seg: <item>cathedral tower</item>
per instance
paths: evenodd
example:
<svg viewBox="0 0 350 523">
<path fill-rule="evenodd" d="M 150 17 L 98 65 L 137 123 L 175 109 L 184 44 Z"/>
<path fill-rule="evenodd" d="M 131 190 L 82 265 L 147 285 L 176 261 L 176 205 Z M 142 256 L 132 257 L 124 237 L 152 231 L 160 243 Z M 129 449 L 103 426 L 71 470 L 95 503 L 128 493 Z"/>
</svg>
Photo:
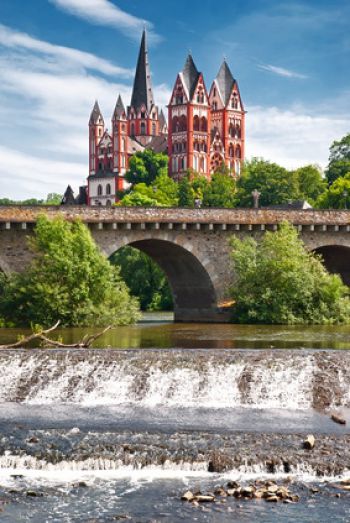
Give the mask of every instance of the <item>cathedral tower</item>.
<svg viewBox="0 0 350 523">
<path fill-rule="evenodd" d="M 211 107 L 211 127 L 212 141 L 210 151 L 211 172 L 214 172 L 223 162 L 234 176 L 239 176 L 241 171 L 241 165 L 244 159 L 245 149 L 245 113 L 237 82 L 234 78 L 225 59 L 211 87 L 209 98 Z"/>
<path fill-rule="evenodd" d="M 191 55 L 188 55 L 183 71 L 178 74 L 168 108 L 169 114 L 168 134 L 169 174 L 179 180 L 189 168 L 201 174 L 209 176 L 210 169 L 209 160 L 210 136 L 210 109 L 208 95 L 202 74 L 197 69 Z"/>
<path fill-rule="evenodd" d="M 142 36 L 141 45 L 139 53 L 130 106 L 128 108 L 129 130 L 130 136 L 134 138 L 144 146 L 147 146 L 154 136 L 159 136 L 158 109 L 154 102 L 150 69 L 148 55 L 146 32 L 144 29 Z"/>
</svg>

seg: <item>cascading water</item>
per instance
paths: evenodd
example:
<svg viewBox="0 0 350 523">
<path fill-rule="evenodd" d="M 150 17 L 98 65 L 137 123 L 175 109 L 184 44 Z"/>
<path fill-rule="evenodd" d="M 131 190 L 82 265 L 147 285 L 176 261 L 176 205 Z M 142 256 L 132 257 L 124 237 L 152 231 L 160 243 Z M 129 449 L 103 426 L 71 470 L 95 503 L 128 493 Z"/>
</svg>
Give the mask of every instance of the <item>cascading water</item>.
<svg viewBox="0 0 350 523">
<path fill-rule="evenodd" d="M 20 402 L 39 405 L 62 403 L 78 404 L 83 406 L 134 405 L 151 408 L 156 406 L 190 408 L 308 409 L 316 404 L 320 408 L 332 405 L 350 406 L 350 394 L 349 356 L 344 352 L 341 359 L 336 352 L 332 359 L 329 355 L 325 366 L 321 352 L 310 354 L 292 351 L 274 351 L 261 351 L 252 353 L 239 351 L 153 351 L 149 350 L 135 351 L 97 351 L 92 350 L 83 352 L 74 351 L 66 353 L 55 351 L 8 352 L 0 354 L 0 402 Z"/>
</svg>

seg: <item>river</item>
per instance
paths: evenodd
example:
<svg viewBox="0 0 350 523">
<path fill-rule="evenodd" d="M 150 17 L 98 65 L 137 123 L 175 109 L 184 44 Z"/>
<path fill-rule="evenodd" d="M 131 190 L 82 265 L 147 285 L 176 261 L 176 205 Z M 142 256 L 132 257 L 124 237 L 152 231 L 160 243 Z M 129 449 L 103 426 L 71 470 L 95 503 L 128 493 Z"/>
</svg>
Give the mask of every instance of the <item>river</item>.
<svg viewBox="0 0 350 523">
<path fill-rule="evenodd" d="M 59 350 L 45 349 L 5 350 L 0 353 L 0 500 L 1 522 L 95 522 L 130 521 L 142 523 L 195 521 L 216 523 L 237 522 L 303 522 L 350 521 L 350 493 L 341 482 L 350 476 L 350 327 L 292 327 L 174 324 L 168 314 L 147 315 L 139 325 L 114 329 L 98 340 L 90 350 Z M 209 493 L 233 480 L 246 488 L 257 480 L 272 480 L 289 488 L 300 501 L 267 503 L 264 499 L 217 495 L 214 503 L 198 504 L 181 501 L 181 496 L 187 489 Z M 77 341 L 87 330 L 62 328 L 57 334 L 67 342 Z M 13 329 L 0 329 L 0 344 L 15 340 L 19 332 Z M 302 443 L 310 432 L 316 437 L 314 450 L 305 450 Z M 332 412 L 340 413 L 347 422 L 346 426 L 335 423 L 329 418 Z"/>
</svg>

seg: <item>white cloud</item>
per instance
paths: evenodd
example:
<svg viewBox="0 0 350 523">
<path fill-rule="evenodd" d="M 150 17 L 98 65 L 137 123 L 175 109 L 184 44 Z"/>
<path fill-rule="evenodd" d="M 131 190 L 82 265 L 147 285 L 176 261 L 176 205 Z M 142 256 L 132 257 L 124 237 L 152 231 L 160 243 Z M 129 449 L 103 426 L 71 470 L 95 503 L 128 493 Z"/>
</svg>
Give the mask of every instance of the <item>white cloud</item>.
<svg viewBox="0 0 350 523">
<path fill-rule="evenodd" d="M 262 70 L 270 72 L 279 76 L 281 76 L 287 78 L 292 78 L 305 79 L 308 77 L 307 76 L 288 69 L 271 65 L 272 64 L 268 64 L 266 65 L 258 65 L 258 68 Z"/>
<path fill-rule="evenodd" d="M 91 23 L 97 25 L 110 26 L 121 30 L 129 36 L 135 36 L 138 40 L 140 31 L 146 26 L 150 31 L 153 25 L 144 20 L 129 14 L 118 7 L 109 0 L 48 0 L 57 7 L 71 14 L 86 20 Z M 158 36 L 152 33 L 151 36 L 152 39 L 158 39 Z"/>
<path fill-rule="evenodd" d="M 328 161 L 329 147 L 333 141 L 347 134 L 350 130 L 350 120 L 348 115 L 337 116 L 336 111 L 327 113 L 323 110 L 314 108 L 312 112 L 301 107 L 284 110 L 274 107 L 251 106 L 248 110 L 247 121 L 247 148 L 246 153 L 248 157 L 262 157 L 291 169 L 308 164 L 318 164 L 325 168 Z"/>
<path fill-rule="evenodd" d="M 98 71 L 110 75 L 118 75 L 124 77 L 130 77 L 134 74 L 132 70 L 123 68 L 115 65 L 110 62 L 95 55 L 75 49 L 56 45 L 34 38 L 27 34 L 15 30 L 0 24 L 0 45 L 13 49 L 24 49 L 55 57 L 61 59 L 65 59 L 77 65 Z"/>
</svg>

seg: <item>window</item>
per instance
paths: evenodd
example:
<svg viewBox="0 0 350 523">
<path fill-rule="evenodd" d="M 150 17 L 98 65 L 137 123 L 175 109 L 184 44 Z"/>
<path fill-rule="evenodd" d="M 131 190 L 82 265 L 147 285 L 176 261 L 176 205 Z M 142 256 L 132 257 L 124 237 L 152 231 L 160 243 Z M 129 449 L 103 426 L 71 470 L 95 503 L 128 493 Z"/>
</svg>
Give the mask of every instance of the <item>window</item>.
<svg viewBox="0 0 350 523">
<path fill-rule="evenodd" d="M 131 131 L 129 132 L 131 132 L 131 136 L 135 136 L 135 125 L 133 122 L 131 125 L 131 129 L 130 127 Z"/>
<path fill-rule="evenodd" d="M 146 115 L 145 111 L 142 111 L 141 114 L 141 118 L 144 119 L 145 119 Z"/>
<path fill-rule="evenodd" d="M 141 122 L 141 135 L 146 135 L 146 124 L 143 122 Z"/>
<path fill-rule="evenodd" d="M 187 119 L 185 115 L 182 115 L 180 119 L 179 125 L 181 133 L 182 132 L 187 130 Z"/>
<path fill-rule="evenodd" d="M 193 122 L 193 127 L 194 131 L 199 131 L 199 129 L 200 123 L 199 118 L 197 114 L 195 117 L 194 115 Z"/>
<path fill-rule="evenodd" d="M 241 147 L 238 145 L 237 144 L 236 151 L 236 158 L 241 158 Z"/>
<path fill-rule="evenodd" d="M 111 206 L 111 200 L 107 200 L 106 202 L 106 206 L 109 207 Z"/>
<path fill-rule="evenodd" d="M 200 128 L 201 132 L 207 132 L 207 121 L 205 117 L 202 117 L 201 120 L 200 124 Z"/>
<path fill-rule="evenodd" d="M 109 195 L 111 194 L 111 185 L 108 183 L 106 186 L 106 194 Z"/>
<path fill-rule="evenodd" d="M 172 132 L 176 133 L 179 132 L 179 121 L 178 117 L 174 116 L 176 117 L 173 117 L 172 122 Z"/>
<path fill-rule="evenodd" d="M 234 148 L 232 144 L 230 144 L 229 149 L 229 157 L 232 158 L 234 157 Z"/>
<path fill-rule="evenodd" d="M 102 195 L 102 186 L 100 183 L 97 188 L 97 195 L 100 196 Z"/>
<path fill-rule="evenodd" d="M 152 123 L 152 135 L 155 136 L 156 134 L 156 123 Z"/>
</svg>

